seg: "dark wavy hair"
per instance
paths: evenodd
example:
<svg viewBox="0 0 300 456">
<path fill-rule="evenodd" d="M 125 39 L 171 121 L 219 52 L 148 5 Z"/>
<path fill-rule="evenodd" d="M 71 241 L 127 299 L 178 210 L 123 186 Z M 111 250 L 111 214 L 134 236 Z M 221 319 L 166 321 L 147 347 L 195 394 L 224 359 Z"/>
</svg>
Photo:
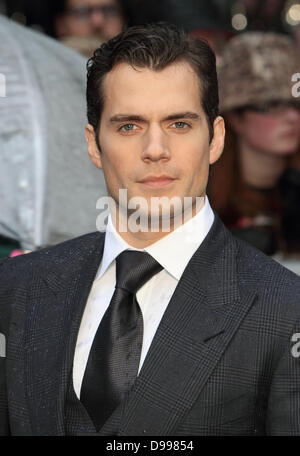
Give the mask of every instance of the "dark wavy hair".
<svg viewBox="0 0 300 456">
<path fill-rule="evenodd" d="M 132 26 L 110 40 L 94 51 L 94 55 L 87 61 L 87 88 L 86 92 L 87 102 L 87 113 L 88 121 L 94 128 L 97 140 L 105 96 L 103 92 L 102 83 L 104 76 L 111 71 L 116 64 L 123 62 L 130 64 L 134 67 L 149 68 L 158 72 L 174 62 L 183 61 L 189 63 L 199 78 L 200 95 L 202 106 L 206 115 L 211 140 L 213 136 L 213 123 L 218 114 L 218 106 L 219 102 L 215 55 L 205 40 L 190 36 L 174 25 L 165 23 L 155 23 L 142 26 Z"/>
</svg>

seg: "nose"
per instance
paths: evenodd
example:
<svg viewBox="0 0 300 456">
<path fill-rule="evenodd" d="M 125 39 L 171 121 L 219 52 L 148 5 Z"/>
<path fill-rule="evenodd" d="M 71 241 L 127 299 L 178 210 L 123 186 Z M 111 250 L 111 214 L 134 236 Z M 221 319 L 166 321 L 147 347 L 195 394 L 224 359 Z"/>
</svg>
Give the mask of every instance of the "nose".
<svg viewBox="0 0 300 456">
<path fill-rule="evenodd" d="M 147 162 L 158 161 L 167 161 L 170 159 L 171 155 L 167 139 L 162 130 L 158 127 L 151 127 L 144 138 L 145 141 L 143 146 L 142 159 Z"/>
<path fill-rule="evenodd" d="M 104 25 L 105 19 L 104 14 L 100 11 L 96 9 L 94 9 L 91 13 L 90 17 L 90 21 L 93 27 L 100 27 Z"/>
<path fill-rule="evenodd" d="M 287 119 L 291 122 L 295 122 L 299 123 L 300 121 L 300 110 L 295 107 L 291 106 L 289 106 L 286 111 L 285 114 L 286 119 Z"/>
</svg>

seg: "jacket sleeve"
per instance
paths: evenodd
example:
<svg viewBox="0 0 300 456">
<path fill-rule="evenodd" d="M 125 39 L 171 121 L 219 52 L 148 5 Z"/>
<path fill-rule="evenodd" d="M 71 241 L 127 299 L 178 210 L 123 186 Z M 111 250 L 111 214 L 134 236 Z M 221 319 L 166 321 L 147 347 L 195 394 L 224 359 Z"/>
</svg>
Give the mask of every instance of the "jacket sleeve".
<svg viewBox="0 0 300 456">
<path fill-rule="evenodd" d="M 6 307 L 5 297 L 3 289 L 4 278 L 3 275 L 3 266 L 7 260 L 0 260 L 0 436 L 6 435 L 10 435 L 8 412 L 8 408 L 6 388 L 6 340 L 8 329 L 8 321 L 9 319 L 8 310 Z"/>
<path fill-rule="evenodd" d="M 300 435 L 300 318 L 291 332 L 285 344 L 285 349 L 277 365 L 271 386 L 268 404 L 267 422 L 266 433 L 269 435 L 287 435 L 292 436 Z"/>
</svg>

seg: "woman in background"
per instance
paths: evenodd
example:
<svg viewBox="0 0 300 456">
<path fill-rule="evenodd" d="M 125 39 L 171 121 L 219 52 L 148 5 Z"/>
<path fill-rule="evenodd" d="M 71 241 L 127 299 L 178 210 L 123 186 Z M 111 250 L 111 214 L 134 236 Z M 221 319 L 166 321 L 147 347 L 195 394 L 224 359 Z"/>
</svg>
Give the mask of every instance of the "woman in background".
<svg viewBox="0 0 300 456">
<path fill-rule="evenodd" d="M 222 57 L 219 69 L 220 99 L 220 110 L 226 121 L 227 133 L 225 149 L 219 161 L 212 167 L 209 188 L 210 201 L 214 209 L 218 211 L 223 221 L 231 231 L 269 255 L 279 252 L 300 252 L 300 226 L 299 222 L 300 176 L 299 156 L 300 134 L 300 98 L 294 97 L 292 75 L 300 71 L 300 59 L 299 52 L 289 37 L 275 33 L 249 32 L 233 38 L 228 44 Z"/>
</svg>

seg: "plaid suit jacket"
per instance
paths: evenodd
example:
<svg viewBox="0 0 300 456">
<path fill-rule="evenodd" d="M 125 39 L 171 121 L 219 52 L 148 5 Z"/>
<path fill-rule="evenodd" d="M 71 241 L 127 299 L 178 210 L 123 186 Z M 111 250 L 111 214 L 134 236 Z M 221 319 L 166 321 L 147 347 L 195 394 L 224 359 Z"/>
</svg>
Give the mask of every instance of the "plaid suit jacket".
<svg viewBox="0 0 300 456">
<path fill-rule="evenodd" d="M 117 434 L 121 436 L 214 435 L 300 435 L 300 346 L 300 283 L 299 277 L 248 245 L 232 236 L 215 213 L 215 221 L 207 236 L 188 264 L 160 323 L 140 373 L 133 387 L 100 431 L 98 435 L 111 435 L 117 424 Z M 102 233 L 94 232 L 55 246 L 2 262 L 0 269 L 0 332 L 6 340 L 6 356 L 0 356 L 0 433 L 16 435 L 65 435 L 65 400 L 72 369 L 75 345 L 82 314 L 103 252 L 104 237 Z"/>
</svg>

